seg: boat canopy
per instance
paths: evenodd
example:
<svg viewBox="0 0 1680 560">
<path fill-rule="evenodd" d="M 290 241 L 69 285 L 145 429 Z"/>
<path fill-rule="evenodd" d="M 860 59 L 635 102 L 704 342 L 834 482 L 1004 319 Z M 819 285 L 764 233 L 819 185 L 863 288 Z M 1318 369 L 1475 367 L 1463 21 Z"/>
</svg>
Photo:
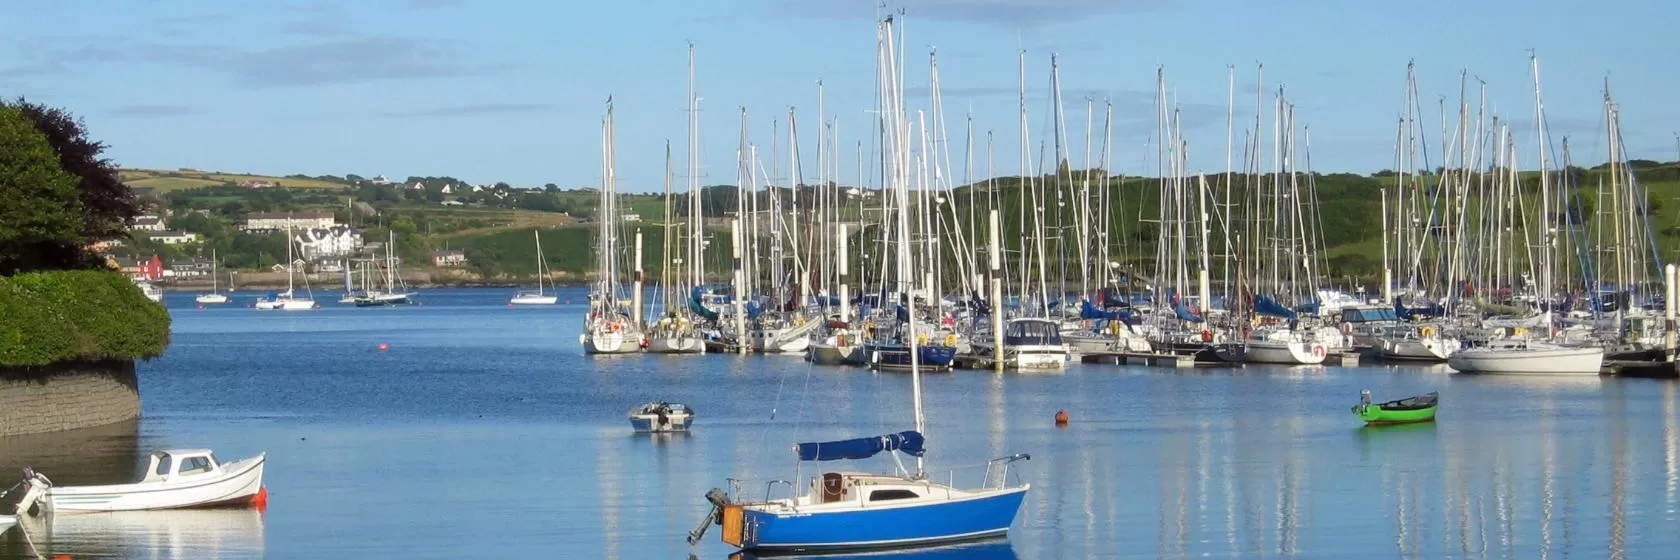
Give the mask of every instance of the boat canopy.
<svg viewBox="0 0 1680 560">
<path fill-rule="evenodd" d="M 1005 326 L 1004 335 L 1004 344 L 1014 346 L 1037 345 L 1059 345 L 1063 343 L 1059 324 L 1053 321 L 1042 319 L 1017 319 L 1011 321 Z"/>
<path fill-rule="evenodd" d="M 916 431 L 905 431 L 897 433 L 872 437 L 826 442 L 800 443 L 795 446 L 800 461 L 855 460 L 869 458 L 881 452 L 897 450 L 909 455 L 919 457 L 924 455 L 924 436 Z"/>
<path fill-rule="evenodd" d="M 1444 316 L 1446 312 L 1445 308 L 1439 304 L 1431 303 L 1423 307 L 1415 308 L 1408 308 L 1403 304 L 1404 296 L 1397 296 L 1395 299 L 1394 308 L 1396 315 L 1405 320 L 1424 319 Z"/>
<path fill-rule="evenodd" d="M 1254 309 L 1257 313 L 1293 320 L 1297 319 L 1297 313 L 1283 306 L 1270 296 L 1255 296 Z"/>
<path fill-rule="evenodd" d="M 1359 307 L 1355 308 L 1343 308 L 1342 313 L 1342 321 L 1350 323 L 1360 323 L 1398 320 L 1398 315 L 1393 309 L 1382 307 Z"/>
</svg>

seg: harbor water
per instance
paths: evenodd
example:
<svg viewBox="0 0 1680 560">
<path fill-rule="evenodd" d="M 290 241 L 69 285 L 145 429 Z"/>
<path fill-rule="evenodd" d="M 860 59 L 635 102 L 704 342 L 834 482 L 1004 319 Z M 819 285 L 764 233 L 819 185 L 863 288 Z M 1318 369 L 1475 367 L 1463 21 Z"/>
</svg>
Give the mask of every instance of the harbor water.
<svg viewBox="0 0 1680 560">
<path fill-rule="evenodd" d="M 232 304 L 199 309 L 187 292 L 166 295 L 174 321 L 173 344 L 163 357 L 139 365 L 143 418 L 131 428 L 0 442 L 0 451 L 62 462 L 79 453 L 100 455 L 69 473 L 46 472 L 60 484 L 116 482 L 136 475 L 145 452 L 162 448 L 209 447 L 225 460 L 267 452 L 267 509 L 71 516 L 11 528 L 0 535 L 0 556 L 98 558 L 725 558 L 733 551 L 712 534 L 693 548 L 683 538 L 710 509 L 702 495 L 731 477 L 752 481 L 740 491 L 758 498 L 768 480 L 816 476 L 817 469 L 880 470 L 894 467 L 884 456 L 850 465 L 796 465 L 792 443 L 899 432 L 912 426 L 908 375 L 809 365 L 795 356 L 585 356 L 577 343 L 587 292 L 562 288 L 559 306 L 508 307 L 512 289 L 422 291 L 418 305 L 358 309 L 320 293 L 321 310 L 289 313 L 253 310 L 254 293 L 236 293 Z M 1534 378 L 1459 375 L 1442 366 L 1258 367 L 1181 370 L 1135 366 L 1077 365 L 1058 373 L 955 372 L 925 375 L 928 469 L 931 478 L 976 479 L 988 458 L 1028 452 L 1014 468 L 1032 487 L 1007 542 L 891 556 L 986 558 L 1660 558 L 1680 550 L 1680 391 L 1673 382 L 1610 378 Z M 1349 411 L 1363 388 L 1382 401 L 1439 390 L 1441 405 L 1437 423 L 1365 429 Z M 687 404 L 698 412 L 692 434 L 634 435 L 625 417 L 630 408 L 657 398 Z M 1064 428 L 1052 421 L 1059 409 L 1071 416 Z"/>
</svg>

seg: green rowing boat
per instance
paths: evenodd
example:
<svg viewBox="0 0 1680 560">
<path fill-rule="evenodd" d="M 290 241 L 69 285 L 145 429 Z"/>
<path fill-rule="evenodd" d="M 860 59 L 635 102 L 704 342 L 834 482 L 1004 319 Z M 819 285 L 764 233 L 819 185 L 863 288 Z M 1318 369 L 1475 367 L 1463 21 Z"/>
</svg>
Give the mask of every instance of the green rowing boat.
<svg viewBox="0 0 1680 560">
<path fill-rule="evenodd" d="M 1419 396 L 1377 404 L 1371 402 L 1370 391 L 1361 391 L 1361 404 L 1352 407 L 1352 412 L 1369 425 L 1387 425 L 1417 423 L 1434 421 L 1438 398 L 1438 392 L 1433 392 Z"/>
</svg>

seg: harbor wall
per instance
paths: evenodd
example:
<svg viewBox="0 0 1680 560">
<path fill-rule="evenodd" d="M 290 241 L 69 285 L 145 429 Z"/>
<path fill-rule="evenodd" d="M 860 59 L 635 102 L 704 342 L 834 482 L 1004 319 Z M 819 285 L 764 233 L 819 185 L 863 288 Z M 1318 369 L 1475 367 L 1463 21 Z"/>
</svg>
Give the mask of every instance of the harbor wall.
<svg viewBox="0 0 1680 560">
<path fill-rule="evenodd" d="M 0 366 L 0 438 L 23 435 L 83 429 L 133 421 L 139 418 L 141 409 L 135 365 L 132 359 L 64 362 L 43 366 Z"/>
</svg>

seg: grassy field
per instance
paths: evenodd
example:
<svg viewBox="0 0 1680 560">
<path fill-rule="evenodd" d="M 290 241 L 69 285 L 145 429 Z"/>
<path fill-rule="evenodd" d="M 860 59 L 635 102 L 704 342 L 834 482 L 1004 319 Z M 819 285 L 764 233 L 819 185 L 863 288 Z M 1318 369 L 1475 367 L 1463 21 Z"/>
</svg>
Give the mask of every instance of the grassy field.
<svg viewBox="0 0 1680 560">
<path fill-rule="evenodd" d="M 192 170 L 191 171 L 177 170 L 121 169 L 119 175 L 123 182 L 134 187 L 151 188 L 159 192 L 210 186 L 216 186 L 226 183 L 237 183 L 253 180 L 277 183 L 290 188 L 348 188 L 345 184 L 313 179 L 294 178 Z"/>
</svg>

